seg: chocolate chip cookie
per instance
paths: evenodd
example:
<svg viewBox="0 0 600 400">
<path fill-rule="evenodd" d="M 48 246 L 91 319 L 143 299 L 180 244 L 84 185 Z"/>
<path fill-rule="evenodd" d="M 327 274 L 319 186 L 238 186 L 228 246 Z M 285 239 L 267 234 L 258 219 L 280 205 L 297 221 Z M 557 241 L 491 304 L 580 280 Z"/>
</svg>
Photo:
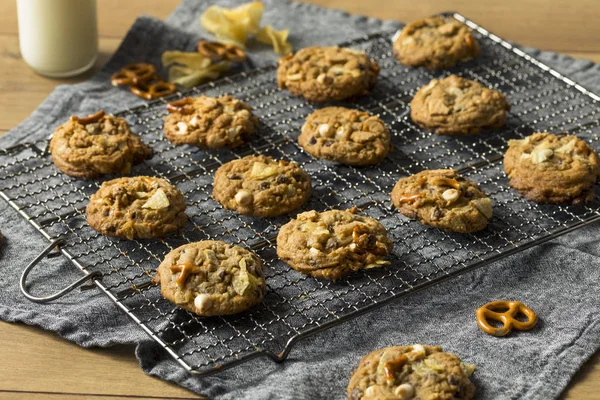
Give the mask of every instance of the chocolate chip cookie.
<svg viewBox="0 0 600 400">
<path fill-rule="evenodd" d="M 500 127 L 504 125 L 506 120 L 506 114 L 510 107 L 504 95 L 499 92 L 485 87 L 477 82 L 462 78 L 455 75 L 439 80 L 434 79 L 428 85 L 421 87 L 411 102 L 411 119 L 420 126 L 428 129 L 439 135 L 469 135 L 478 133 L 483 129 Z"/>
<path fill-rule="evenodd" d="M 593 200 L 595 196 L 593 187 L 600 177 L 600 161 L 596 152 L 588 144 L 574 136 L 559 136 L 549 133 L 536 133 L 521 140 L 509 140 L 508 149 L 504 158 L 504 169 L 510 180 L 510 186 L 520 192 L 529 200 L 541 203 L 570 203 L 576 205 L 585 203 Z"/>
<path fill-rule="evenodd" d="M 221 241 L 206 240 L 183 245 L 169 252 L 158 268 L 156 274 L 153 278 L 153 282 L 161 285 L 161 292 L 163 297 L 180 307 L 201 316 L 229 315 L 241 312 L 261 302 L 266 292 L 266 285 L 263 273 L 263 266 L 259 258 L 253 253 L 239 246 L 231 245 Z"/>
<path fill-rule="evenodd" d="M 232 148 L 241 145 L 254 133 L 259 120 L 252 115 L 250 106 L 244 102 L 229 96 L 224 96 L 217 98 L 201 96 L 196 98 L 185 98 L 168 104 L 167 108 L 170 114 L 164 117 L 164 132 L 168 140 L 177 145 L 188 144 L 204 149 Z"/>
<path fill-rule="evenodd" d="M 213 191 L 213 197 L 227 209 L 236 211 L 241 214 L 263 217 L 274 217 L 288 213 L 300 207 L 310 198 L 312 189 L 310 177 L 295 163 L 276 159 L 260 155 L 262 156 L 249 156 L 226 163 L 218 169 L 215 175 Z"/>
<path fill-rule="evenodd" d="M 316 157 L 356 166 L 372 165 L 381 161 L 392 148 L 389 132 L 382 120 L 377 116 L 371 115 L 367 112 L 340 107 L 327 107 L 318 110 L 309 115 L 302 128 L 302 132 L 298 139 L 298 143 L 310 154 Z"/>
<path fill-rule="evenodd" d="M 464 364 L 457 355 L 443 351 L 441 347 L 416 344 L 412 346 L 393 346 L 374 351 L 363 358 L 351 377 L 347 390 L 348 400 L 386 400 L 390 399 L 405 400 L 413 399 L 428 400 L 473 399 L 476 389 L 470 378 L 473 373 L 475 366 L 471 364 Z"/>
<path fill-rule="evenodd" d="M 92 195 L 86 209 L 88 224 L 94 229 L 101 233 L 106 235 L 130 239 L 161 237 L 180 228 L 185 224 L 187 217 L 184 212 L 186 207 L 183 195 L 180 191 L 165 180 L 160 178 L 144 176 L 121 178 L 104 182 L 98 191 Z"/>
<path fill-rule="evenodd" d="M 322 212 L 311 211 L 302 213 L 281 228 L 277 238 L 277 252 L 278 256 L 296 270 L 314 277 L 336 280 L 356 270 L 375 268 L 390 263 L 382 259 L 392 251 L 392 242 L 387 236 L 387 231 L 379 222 L 372 218 L 356 215 L 356 208 L 348 210 L 334 210 Z"/>
<path fill-rule="evenodd" d="M 303 97 L 309 101 L 317 103 L 342 100 L 354 96 L 366 94 L 375 84 L 380 69 L 377 63 L 371 59 L 363 52 L 355 50 L 337 47 L 309 47 L 279 59 L 277 73 L 278 85 L 280 89 L 288 89 L 294 96 Z"/>
<path fill-rule="evenodd" d="M 137 164 L 152 156 L 152 149 L 143 143 L 138 136 L 132 133 L 127 122 L 123 119 L 107 115 L 102 110 L 95 114 L 84 118 L 72 116 L 70 120 L 56 129 L 50 142 L 49 149 L 54 163 L 58 169 L 70 176 L 83 179 L 90 179 L 99 177 L 106 174 L 129 174 L 132 165 Z"/>
<path fill-rule="evenodd" d="M 404 216 L 418 219 L 421 223 L 453 232 L 468 233 L 484 230 L 492 216 L 492 202 L 483 191 L 478 188 L 477 184 L 458 175 L 457 170 L 425 170 L 411 176 L 400 179 L 396 184 L 391 195 L 393 203 Z"/>
<path fill-rule="evenodd" d="M 465 61 L 476 57 L 480 51 L 479 45 L 472 35 L 471 30 L 465 25 L 455 19 L 438 17 L 418 19 L 410 23 L 403 28 L 400 34 L 393 44 L 393 50 L 398 61 L 405 65 L 412 66 L 423 66 L 429 69 L 436 69 L 453 67 L 458 61 Z"/>
</svg>

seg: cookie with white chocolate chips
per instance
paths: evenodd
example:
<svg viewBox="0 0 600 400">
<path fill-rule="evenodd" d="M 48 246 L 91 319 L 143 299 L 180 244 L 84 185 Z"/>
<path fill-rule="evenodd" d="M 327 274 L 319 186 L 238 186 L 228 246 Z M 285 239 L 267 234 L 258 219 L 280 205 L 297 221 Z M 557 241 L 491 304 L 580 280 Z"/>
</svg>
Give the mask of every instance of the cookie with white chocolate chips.
<svg viewBox="0 0 600 400">
<path fill-rule="evenodd" d="M 241 159 L 230 161 L 219 168 L 215 174 L 213 190 L 213 197 L 227 209 L 236 211 L 241 214 L 263 217 L 274 217 L 288 213 L 300 207 L 310 198 L 312 189 L 310 177 L 295 163 L 282 160 L 274 160 L 272 157 L 262 156 L 248 156 Z"/>
<path fill-rule="evenodd" d="M 411 176 L 400 179 L 396 184 L 391 194 L 392 202 L 402 214 L 410 218 L 417 218 L 421 223 L 453 232 L 468 233 L 484 230 L 492 216 L 492 202 L 476 183 L 460 176 L 456 170 L 425 170 Z"/>
<path fill-rule="evenodd" d="M 582 140 L 572 135 L 559 136 L 549 133 L 536 133 L 521 140 L 509 140 L 508 149 L 504 158 L 504 169 L 510 180 L 509 185 L 521 193 L 529 200 L 541 203 L 561 203 L 582 204 L 593 200 L 595 196 L 593 186 L 600 178 L 600 160 L 595 150 Z"/>
<path fill-rule="evenodd" d="M 162 237 L 182 227 L 188 219 L 185 213 L 186 205 L 183 195 L 180 191 L 165 180 L 160 178 L 144 176 L 121 178 L 104 182 L 98 191 L 92 195 L 86 209 L 88 224 L 97 231 L 106 235 L 130 239 Z"/>
<path fill-rule="evenodd" d="M 403 28 L 400 34 L 393 44 L 393 51 L 396 57 L 402 64 L 410 66 L 423 66 L 429 69 L 436 69 L 453 67 L 458 61 L 465 61 L 476 57 L 480 51 L 479 45 L 472 35 L 471 30 L 465 25 L 454 19 L 439 17 L 432 17 L 417 20 L 410 23 Z"/>
<path fill-rule="evenodd" d="M 232 245 L 219 241 L 208 240 L 183 245 L 169 252 L 158 268 L 153 280 L 154 284 L 160 284 L 163 297 L 180 307 L 201 316 L 211 316 L 235 314 L 243 311 L 261 302 L 266 292 L 266 285 L 263 273 L 263 266 L 259 258 L 253 253 L 239 246 Z"/>
<path fill-rule="evenodd" d="M 428 129 L 439 135 L 468 135 L 475 134 L 483 129 L 500 127 L 504 125 L 506 120 L 506 114 L 510 107 L 504 95 L 497 91 L 485 87 L 477 82 L 459 77 L 454 74 L 446 78 L 439 80 L 434 79 L 427 85 L 420 88 L 411 102 L 411 119 L 420 126 Z"/>
<path fill-rule="evenodd" d="M 357 270 L 381 267 L 390 262 L 383 260 L 392 250 L 393 243 L 387 236 L 387 231 L 379 222 L 372 218 L 356 215 L 356 207 L 349 210 L 332 210 L 319 213 L 314 210 L 302 213 L 281 228 L 277 238 L 277 252 L 278 256 L 296 270 L 314 277 L 336 280 Z"/>
<path fill-rule="evenodd" d="M 277 76 L 279 89 L 288 89 L 293 95 L 304 98 L 309 101 L 317 103 L 342 100 L 354 96 L 367 94 L 370 89 L 374 86 L 380 69 L 377 63 L 361 51 L 337 47 L 309 47 L 300 50 L 294 54 L 290 54 L 279 59 L 278 64 Z"/>
<path fill-rule="evenodd" d="M 392 148 L 390 134 L 382 120 L 377 116 L 371 115 L 367 112 L 340 107 L 327 107 L 318 110 L 309 115 L 302 128 L 302 132 L 298 139 L 298 143 L 310 154 L 316 157 L 356 166 L 372 165 L 381 161 Z"/>
<path fill-rule="evenodd" d="M 164 117 L 164 133 L 168 140 L 177 145 L 188 144 L 204 149 L 232 148 L 243 144 L 255 131 L 259 120 L 252 114 L 250 106 L 244 102 L 229 96 L 224 96 L 217 98 L 202 96 L 195 98 L 186 98 L 167 104 L 168 115 Z"/>
<path fill-rule="evenodd" d="M 416 344 L 412 346 L 393 346 L 374 351 L 363 358 L 351 377 L 347 390 L 348 400 L 447 400 L 458 399 L 469 400 L 473 399 L 476 389 L 470 378 L 476 366 L 463 363 L 457 355 L 445 352 L 441 347 Z"/>
<path fill-rule="evenodd" d="M 49 149 L 54 163 L 63 173 L 77 178 L 88 179 L 96 178 L 106 174 L 130 174 L 131 166 L 152 157 L 153 152 L 151 148 L 143 143 L 138 136 L 132 133 L 126 120 L 105 114 L 103 110 L 84 118 L 72 116 L 70 120 L 56 129 L 50 142 Z"/>
</svg>

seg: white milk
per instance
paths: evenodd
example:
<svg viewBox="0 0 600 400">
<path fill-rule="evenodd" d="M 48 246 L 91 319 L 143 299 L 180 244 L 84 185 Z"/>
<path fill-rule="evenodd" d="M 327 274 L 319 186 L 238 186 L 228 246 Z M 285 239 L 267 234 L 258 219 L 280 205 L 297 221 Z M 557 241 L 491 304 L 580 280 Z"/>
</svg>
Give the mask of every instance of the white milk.
<svg viewBox="0 0 600 400">
<path fill-rule="evenodd" d="M 84 72 L 93 66 L 97 58 L 98 48 L 96 9 L 96 0 L 17 0 L 20 47 L 22 56 L 26 63 L 38 73 L 51 77 L 62 77 L 73 76 Z"/>
</svg>

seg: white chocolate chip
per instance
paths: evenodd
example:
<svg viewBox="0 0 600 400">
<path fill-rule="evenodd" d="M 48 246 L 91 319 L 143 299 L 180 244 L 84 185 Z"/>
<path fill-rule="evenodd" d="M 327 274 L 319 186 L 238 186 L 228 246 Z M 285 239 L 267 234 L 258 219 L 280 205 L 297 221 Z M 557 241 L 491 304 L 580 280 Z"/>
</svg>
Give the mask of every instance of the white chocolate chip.
<svg viewBox="0 0 600 400">
<path fill-rule="evenodd" d="M 193 127 L 198 127 L 199 125 L 199 120 L 197 116 L 195 114 L 194 117 L 190 120 L 189 125 Z"/>
<path fill-rule="evenodd" d="M 333 66 L 328 70 L 331 72 L 335 75 L 337 75 L 342 74 L 346 72 L 344 68 L 340 66 Z"/>
<path fill-rule="evenodd" d="M 276 167 L 262 162 L 257 161 L 253 164 L 252 169 L 249 176 L 256 179 L 264 179 L 274 175 L 278 172 Z"/>
<path fill-rule="evenodd" d="M 212 302 L 207 294 L 200 294 L 195 297 L 194 301 L 194 305 L 198 310 L 202 312 L 206 311 L 211 308 L 212 304 Z"/>
<path fill-rule="evenodd" d="M 329 133 L 330 129 L 330 125 L 328 124 L 322 124 L 318 127 L 318 131 L 321 136 L 327 137 Z"/>
<path fill-rule="evenodd" d="M 303 76 L 302 77 L 302 73 L 298 73 L 294 74 L 288 74 L 287 76 L 287 80 L 292 81 L 294 81 L 301 80 Z"/>
<path fill-rule="evenodd" d="M 159 188 L 146 202 L 141 208 L 145 208 L 156 209 L 154 210 L 165 208 L 170 206 L 170 202 L 163 189 Z"/>
<path fill-rule="evenodd" d="M 454 189 L 449 189 L 445 191 L 442 194 L 443 199 L 451 203 L 455 201 L 460 197 L 460 193 L 458 190 Z"/>
<path fill-rule="evenodd" d="M 554 150 L 554 152 L 564 154 L 571 154 L 573 151 L 577 142 L 577 138 L 576 140 L 575 138 L 570 141 L 562 146 Z"/>
<path fill-rule="evenodd" d="M 527 153 L 523 153 L 522 155 L 521 153 L 520 160 L 524 160 L 529 159 L 531 158 L 531 154 Z"/>
<path fill-rule="evenodd" d="M 343 126 L 340 126 L 336 131 L 336 132 L 335 136 L 336 140 L 340 140 L 344 134 L 345 130 Z"/>
<path fill-rule="evenodd" d="M 552 149 L 544 148 L 537 148 L 533 150 L 531 154 L 532 158 L 532 163 L 535 164 L 539 164 L 544 162 L 550 159 L 552 156 L 554 152 Z"/>
<path fill-rule="evenodd" d="M 325 83 L 327 76 L 325 73 L 320 73 L 322 74 L 318 75 L 317 80 L 318 83 L 323 84 Z"/>
<path fill-rule="evenodd" d="M 234 140 L 239 134 L 242 130 L 242 126 L 236 126 L 228 129 L 227 132 L 228 137 L 230 140 Z"/>
<path fill-rule="evenodd" d="M 175 133 L 179 135 L 184 135 L 188 133 L 188 127 L 186 123 L 184 122 L 178 122 L 176 126 L 177 126 L 177 130 Z"/>
<path fill-rule="evenodd" d="M 148 193 L 146 192 L 136 192 L 136 196 L 138 199 L 143 198 L 144 198 L 148 197 Z"/>
<path fill-rule="evenodd" d="M 412 349 L 410 353 L 412 361 L 413 360 L 424 358 L 426 355 L 426 351 L 422 344 L 416 344 L 412 346 Z"/>
<path fill-rule="evenodd" d="M 251 192 L 247 190 L 243 189 L 239 191 L 238 191 L 235 196 L 235 200 L 238 204 L 243 206 L 248 205 L 253 202 L 253 196 Z"/>
<path fill-rule="evenodd" d="M 447 89 L 447 93 L 448 92 L 453 95 L 457 98 L 461 97 L 465 94 L 464 93 L 460 88 L 455 87 L 451 87 Z"/>
<path fill-rule="evenodd" d="M 349 246 L 350 250 L 355 251 L 357 247 L 356 243 L 351 243 Z"/>
<path fill-rule="evenodd" d="M 526 138 L 518 140 L 516 139 L 511 139 L 508 141 L 508 145 L 509 147 L 518 146 L 523 146 L 530 143 L 530 137 L 526 137 Z"/>
<path fill-rule="evenodd" d="M 411 399 L 414 395 L 415 391 L 413 385 L 409 383 L 405 383 L 400 385 L 394 390 L 394 394 L 396 395 L 398 400 L 407 400 Z"/>
<path fill-rule="evenodd" d="M 313 247 L 311 247 L 309 251 L 309 252 L 313 257 L 319 255 L 321 253 L 320 250 L 317 249 Z"/>
</svg>

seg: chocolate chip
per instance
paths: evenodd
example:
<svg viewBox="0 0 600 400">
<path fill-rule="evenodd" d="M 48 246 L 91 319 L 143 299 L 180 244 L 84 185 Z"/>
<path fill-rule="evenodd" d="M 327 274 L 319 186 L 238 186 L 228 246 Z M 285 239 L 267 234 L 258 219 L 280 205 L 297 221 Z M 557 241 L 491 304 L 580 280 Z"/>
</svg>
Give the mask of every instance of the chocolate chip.
<svg viewBox="0 0 600 400">
<path fill-rule="evenodd" d="M 305 180 L 305 175 L 301 174 L 297 174 L 293 175 L 293 177 L 297 182 L 301 182 Z"/>
<path fill-rule="evenodd" d="M 135 219 L 137 216 L 137 212 L 134 211 L 133 213 L 132 211 L 131 218 Z"/>
<path fill-rule="evenodd" d="M 270 185 L 268 182 L 262 182 L 258 187 L 259 190 L 265 190 L 269 189 Z"/>
<path fill-rule="evenodd" d="M 432 218 L 435 219 L 439 219 L 443 217 L 444 215 L 444 213 L 440 208 L 436 207 L 432 212 Z"/>
<path fill-rule="evenodd" d="M 317 141 L 315 137 L 313 137 L 315 136 L 311 137 L 309 141 L 309 145 L 313 145 L 316 144 Z"/>
<path fill-rule="evenodd" d="M 332 238 L 328 239 L 326 246 L 327 249 L 332 249 L 337 247 L 338 245 L 338 241 L 336 239 Z"/>
<path fill-rule="evenodd" d="M 367 245 L 368 247 L 372 247 L 376 244 L 377 240 L 376 236 L 372 234 L 368 236 Z"/>
<path fill-rule="evenodd" d="M 473 193 L 471 191 L 467 191 L 462 195 L 466 198 L 470 198 L 473 197 Z"/>
<path fill-rule="evenodd" d="M 333 145 L 334 143 L 334 141 L 333 140 L 329 140 L 325 142 L 324 145 L 325 147 L 329 147 Z"/>
<path fill-rule="evenodd" d="M 226 177 L 229 179 L 232 180 L 240 180 L 241 178 L 240 176 L 236 174 L 233 174 Z"/>
<path fill-rule="evenodd" d="M 114 226 L 109 226 L 107 229 L 107 231 L 112 233 L 116 232 L 116 227 Z"/>
<path fill-rule="evenodd" d="M 454 375 L 449 375 L 448 378 L 448 382 L 451 386 L 452 385 L 458 386 L 460 382 L 460 380 L 458 376 Z"/>
<path fill-rule="evenodd" d="M 109 211 L 107 210 L 103 212 L 103 216 L 108 217 L 109 215 Z"/>
<path fill-rule="evenodd" d="M 280 184 L 285 184 L 289 183 L 289 178 L 287 176 L 283 175 L 279 175 L 276 180 L 277 183 Z"/>
<path fill-rule="evenodd" d="M 221 282 L 223 282 L 225 278 L 226 272 L 225 274 L 225 270 L 221 270 L 219 274 L 219 278 Z"/>
</svg>

